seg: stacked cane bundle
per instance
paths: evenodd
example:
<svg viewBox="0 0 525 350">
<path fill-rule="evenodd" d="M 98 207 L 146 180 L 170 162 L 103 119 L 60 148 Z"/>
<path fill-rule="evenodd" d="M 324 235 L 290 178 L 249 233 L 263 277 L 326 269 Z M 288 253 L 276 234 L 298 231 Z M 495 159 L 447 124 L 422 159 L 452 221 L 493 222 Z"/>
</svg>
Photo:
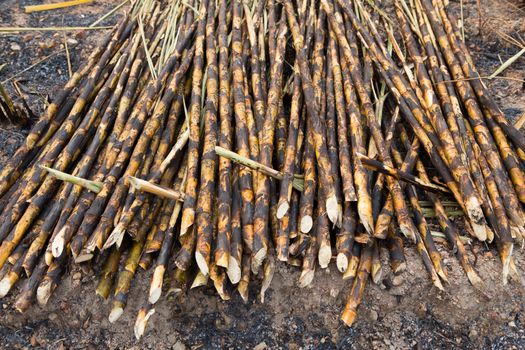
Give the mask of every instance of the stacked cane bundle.
<svg viewBox="0 0 525 350">
<path fill-rule="evenodd" d="M 380 247 L 388 248 L 392 272 L 401 273 L 405 267 L 403 236 L 415 244 L 434 285 L 441 290 L 448 278 L 428 224 L 429 206 L 473 286 L 482 289 L 484 285 L 470 263 L 456 225 L 450 218 L 451 206 L 463 214 L 466 231 L 481 241 L 495 242 L 503 265 L 503 281 L 519 277 L 512 258 L 513 245 L 525 239 L 523 207 L 525 200 L 525 139 L 505 118 L 485 88 L 460 37 L 457 20 L 447 13 L 442 0 L 396 0 L 391 15 L 370 1 L 333 0 L 263 1 L 220 0 L 166 1 L 143 0 L 135 3 L 130 12 L 73 76 L 32 129 L 26 141 L 0 172 L 0 201 L 3 209 L 0 230 L 0 266 L 4 271 L 0 292 L 4 297 L 19 280 L 27 276 L 14 307 L 24 312 L 35 299 L 44 306 L 58 285 L 68 263 L 91 264 L 101 275 L 96 292 L 105 299 L 112 295 L 111 323 L 122 315 L 137 269 L 152 270 L 149 294 L 137 316 L 135 335 L 140 338 L 168 279 L 172 281 L 169 291 L 178 292 L 207 284 L 209 278 L 222 299 L 229 300 L 236 289 L 246 301 L 251 281 L 261 278 L 261 299 L 271 283 L 277 260 L 301 267 L 299 286 L 311 285 L 317 267 L 326 268 L 334 255 L 337 269 L 354 283 L 341 319 L 351 326 L 369 277 L 377 284 L 381 281 Z"/>
</svg>

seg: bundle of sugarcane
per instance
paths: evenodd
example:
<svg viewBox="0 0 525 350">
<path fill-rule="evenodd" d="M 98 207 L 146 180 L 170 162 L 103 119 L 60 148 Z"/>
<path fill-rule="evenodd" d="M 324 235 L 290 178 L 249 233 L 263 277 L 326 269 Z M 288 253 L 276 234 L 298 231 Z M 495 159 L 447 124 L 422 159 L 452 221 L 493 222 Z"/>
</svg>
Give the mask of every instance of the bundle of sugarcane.
<svg viewBox="0 0 525 350">
<path fill-rule="evenodd" d="M 335 254 L 335 264 L 345 279 L 352 279 L 352 289 L 341 318 L 348 326 L 353 323 L 369 277 L 378 284 L 382 279 L 380 248 L 387 248 L 393 273 L 402 273 L 405 265 L 403 236 L 414 243 L 433 284 L 441 290 L 448 277 L 427 220 L 436 219 L 474 287 L 482 289 L 484 284 L 471 265 L 460 233 L 449 216 L 461 214 L 468 234 L 481 241 L 495 242 L 503 264 L 503 281 L 518 277 L 512 258 L 513 244 L 524 240 L 524 137 L 508 123 L 487 92 L 459 35 L 458 23 L 445 9 L 441 0 L 395 0 L 395 16 L 389 16 L 372 1 L 331 0 L 265 1 L 218 0 L 139 1 L 77 71 L 34 126 L 25 143 L 0 171 L 0 202 L 3 208 L 0 230 L 0 266 L 4 271 L 0 292 L 4 297 L 22 277 L 27 277 L 14 307 L 24 312 L 35 298 L 43 306 L 57 287 L 68 263 L 85 264 L 91 261 L 101 277 L 96 291 L 104 300 L 112 296 L 111 322 L 115 322 L 124 311 L 138 269 L 152 270 L 149 292 L 136 318 L 135 335 L 141 337 L 163 291 L 178 293 L 212 282 L 220 297 L 228 301 L 236 289 L 246 302 L 252 281 L 259 279 L 261 302 L 272 280 L 277 260 L 302 268 L 298 283 L 302 287 L 312 284 L 317 266 L 327 268 Z M 397 37 L 392 28 L 395 24 L 400 29 Z"/>
</svg>

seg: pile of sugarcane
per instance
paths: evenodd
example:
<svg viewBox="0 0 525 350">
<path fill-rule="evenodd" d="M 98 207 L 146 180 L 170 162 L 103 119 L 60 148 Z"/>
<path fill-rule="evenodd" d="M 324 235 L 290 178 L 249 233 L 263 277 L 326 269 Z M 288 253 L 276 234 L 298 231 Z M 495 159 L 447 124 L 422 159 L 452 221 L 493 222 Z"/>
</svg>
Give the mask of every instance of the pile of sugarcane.
<svg viewBox="0 0 525 350">
<path fill-rule="evenodd" d="M 447 12 L 443 0 L 397 0 L 389 7 L 362 0 L 254 0 L 142 0 L 138 0 L 53 99 L 20 148 L 0 171 L 0 205 L 2 209 L 0 232 L 1 297 L 21 285 L 14 307 L 23 312 L 36 300 L 45 306 L 71 262 L 94 269 L 99 279 L 96 292 L 102 299 L 112 298 L 111 323 L 122 315 L 138 269 L 149 270 L 150 288 L 136 319 L 135 334 L 140 338 L 161 294 L 179 293 L 211 282 L 223 300 L 229 300 L 237 290 L 244 301 L 256 282 L 263 302 L 278 260 L 300 268 L 300 287 L 311 285 L 317 268 L 326 269 L 333 259 L 342 277 L 353 282 L 341 319 L 351 326 L 368 281 L 382 283 L 380 248 L 388 249 L 391 269 L 397 275 L 406 268 L 403 244 L 414 243 L 434 286 L 443 290 L 447 277 L 430 223 L 438 223 L 473 287 L 483 289 L 483 283 L 470 263 L 460 231 L 485 242 L 494 242 L 501 258 L 503 281 L 520 278 L 512 257 L 513 245 L 524 241 L 525 165 L 525 137 L 508 122 L 483 84 L 463 41 L 460 22 Z"/>
</svg>

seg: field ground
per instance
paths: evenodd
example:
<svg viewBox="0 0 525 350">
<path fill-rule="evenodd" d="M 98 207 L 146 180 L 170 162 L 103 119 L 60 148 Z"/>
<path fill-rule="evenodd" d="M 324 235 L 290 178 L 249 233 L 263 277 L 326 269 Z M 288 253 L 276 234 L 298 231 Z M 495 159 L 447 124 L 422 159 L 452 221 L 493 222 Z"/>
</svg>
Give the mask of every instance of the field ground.
<svg viewBox="0 0 525 350">
<path fill-rule="evenodd" d="M 133 324 L 149 280 L 142 270 L 131 292 L 125 313 L 115 325 L 108 322 L 109 304 L 98 300 L 94 292 L 96 283 L 95 274 L 77 269 L 68 272 L 46 308 L 34 306 L 23 315 L 12 309 L 13 296 L 0 300 L 0 348 L 85 349 L 135 349 L 152 348 L 195 349 L 246 348 L 330 349 L 334 348 L 379 349 L 447 349 L 458 348 L 525 349 L 525 290 L 517 284 L 502 285 L 499 260 L 494 248 L 476 243 L 469 249 L 477 270 L 486 283 L 486 293 L 480 293 L 472 288 L 452 253 L 445 245 L 438 245 L 451 280 L 444 293 L 438 292 L 432 285 L 414 248 L 407 247 L 408 269 L 394 285 L 388 264 L 384 264 L 384 281 L 382 285 L 369 285 L 359 311 L 358 320 L 353 328 L 346 328 L 338 319 L 349 287 L 332 264 L 327 271 L 318 271 L 311 287 L 302 290 L 295 285 L 299 275 L 297 269 L 280 264 L 263 305 L 258 299 L 256 285 L 252 286 L 250 302 L 245 305 L 237 294 L 230 302 L 222 302 L 211 287 L 198 289 L 175 299 L 161 298 L 150 321 L 146 335 L 138 342 L 133 335 Z M 67 81 L 67 67 L 62 34 L 33 32 L 21 34 L 0 35 L 0 63 L 8 63 L 0 72 L 0 82 L 11 77 L 48 55 L 55 55 L 16 77 L 35 112 L 40 113 L 45 100 Z M 490 75 L 505 60 L 520 50 L 501 39 L 497 32 L 525 37 L 525 11 L 517 8 L 511 0 L 482 0 L 483 14 L 480 19 L 475 0 L 464 1 L 464 13 L 466 21 L 466 41 L 483 75 Z M 87 26 L 120 2 L 100 1 L 70 9 L 26 15 L 22 6 L 40 2 L 3 0 L 0 13 L 0 26 Z M 506 78 L 488 81 L 489 88 L 508 117 L 512 119 L 525 111 L 525 85 L 517 80 L 525 78 L 525 58 L 522 57 L 501 75 Z M 100 31 L 87 31 L 67 34 L 73 67 L 77 67 L 104 33 Z M 0 168 L 22 141 L 26 131 L 10 126 L 0 126 Z M 515 252 L 516 265 L 525 272 L 525 253 L 518 247 Z M 450 4 L 459 16 L 459 0 Z M 115 22 L 113 18 L 107 20 L 108 25 Z"/>
</svg>

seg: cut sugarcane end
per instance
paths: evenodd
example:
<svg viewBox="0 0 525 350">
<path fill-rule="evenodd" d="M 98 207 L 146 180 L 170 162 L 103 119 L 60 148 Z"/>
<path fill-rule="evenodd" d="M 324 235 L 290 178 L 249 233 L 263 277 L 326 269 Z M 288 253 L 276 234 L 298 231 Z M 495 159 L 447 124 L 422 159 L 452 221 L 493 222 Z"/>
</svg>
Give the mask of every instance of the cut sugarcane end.
<svg viewBox="0 0 525 350">
<path fill-rule="evenodd" d="M 122 307 L 118 306 L 112 309 L 108 318 L 109 322 L 112 323 L 116 322 L 121 316 L 122 315 L 124 310 Z"/>
<path fill-rule="evenodd" d="M 433 278 L 433 283 L 435 287 L 437 287 L 440 291 L 444 291 L 445 290 L 439 278 L 439 277 L 435 276 L 437 277 L 434 280 Z"/>
<path fill-rule="evenodd" d="M 165 269 L 164 265 L 160 265 L 156 267 L 153 275 L 151 284 L 149 292 L 149 300 L 148 298 L 149 303 L 154 304 L 157 302 L 161 295 L 163 283 L 163 279 L 165 271 Z"/>
<path fill-rule="evenodd" d="M 502 262 L 503 266 L 502 267 L 502 275 L 503 285 L 506 285 L 508 283 L 508 279 L 510 271 L 510 267 L 513 250 L 514 245 L 511 243 L 506 243 L 508 244 L 503 244 L 502 251 L 500 255 Z"/>
<path fill-rule="evenodd" d="M 415 233 L 411 227 L 404 225 L 400 224 L 399 226 L 400 230 L 404 236 L 410 239 L 414 242 L 416 242 L 416 237 L 417 233 Z"/>
<path fill-rule="evenodd" d="M 437 272 L 440 278 L 444 281 L 448 283 L 449 283 L 448 278 L 445 272 L 441 267 Z"/>
<path fill-rule="evenodd" d="M 321 246 L 318 253 L 318 258 L 319 264 L 322 269 L 327 268 L 330 262 L 332 254 L 331 248 L 330 247 L 325 245 L 326 246 Z"/>
<path fill-rule="evenodd" d="M 373 268 L 371 275 L 372 275 L 372 280 L 374 284 L 379 285 L 380 285 L 383 279 L 383 271 L 380 265 L 378 268 Z"/>
<path fill-rule="evenodd" d="M 118 248 L 119 247 L 120 247 L 124 237 L 125 229 L 123 224 L 119 223 L 114 229 L 111 234 L 108 238 L 103 246 L 102 250 L 104 250 L 108 249 L 114 245 L 116 244 Z"/>
<path fill-rule="evenodd" d="M 137 340 L 141 340 L 140 339 L 143 335 L 145 331 L 146 326 L 149 319 L 155 312 L 155 309 L 151 309 L 146 313 L 144 309 L 143 311 L 142 308 L 137 316 L 137 318 L 134 327 L 134 334 Z"/>
<path fill-rule="evenodd" d="M 12 274 L 7 274 L 0 282 L 0 298 L 2 298 L 6 296 L 9 292 L 13 286 L 16 281 L 15 278 L 13 278 Z"/>
<path fill-rule="evenodd" d="M 64 247 L 65 241 L 66 227 L 63 227 L 58 233 L 54 240 L 53 240 L 51 248 L 53 257 L 57 258 L 61 256 Z"/>
<path fill-rule="evenodd" d="M 209 267 L 207 262 L 203 255 L 200 252 L 196 251 L 195 254 L 195 259 L 198 267 L 200 271 L 204 276 L 208 276 L 209 272 Z"/>
<path fill-rule="evenodd" d="M 467 277 L 470 283 L 477 289 L 482 291 L 486 288 L 484 288 L 484 284 L 482 280 L 477 273 L 473 270 L 470 270 L 466 272 Z"/>
<path fill-rule="evenodd" d="M 240 281 L 241 277 L 241 268 L 240 264 L 238 260 L 231 256 L 229 256 L 229 261 L 227 271 L 226 270 L 228 277 L 229 278 L 232 284 L 236 284 Z"/>
<path fill-rule="evenodd" d="M 340 205 L 335 194 L 332 194 L 331 196 L 326 199 L 326 209 L 329 220 L 335 225 L 340 226 L 340 219 L 342 216 L 342 210 Z"/>
<path fill-rule="evenodd" d="M 358 211 L 358 215 L 365 229 L 368 234 L 373 235 L 374 231 L 373 226 L 373 219 L 371 215 L 371 207 L 367 205 L 362 201 L 359 201 L 357 207 Z"/>
<path fill-rule="evenodd" d="M 399 263 L 394 266 L 392 266 L 392 272 L 397 275 L 398 274 L 402 273 L 402 272 L 406 271 L 407 266 L 406 262 L 403 262 Z"/>
<path fill-rule="evenodd" d="M 243 300 L 243 302 L 247 303 L 249 299 L 248 286 L 248 284 L 246 283 L 239 283 L 238 287 L 238 291 L 240 295 Z"/>
<path fill-rule="evenodd" d="M 198 272 L 190 288 L 191 289 L 198 288 L 198 287 L 207 285 L 209 277 L 204 275 L 199 271 Z"/>
<path fill-rule="evenodd" d="M 288 257 L 287 253 L 280 251 L 279 251 L 277 255 L 277 258 L 279 261 L 286 262 L 288 261 Z"/>
<path fill-rule="evenodd" d="M 288 211 L 290 207 L 289 203 L 288 201 L 284 201 L 279 205 L 277 209 L 276 214 L 277 219 L 282 219 Z"/>
<path fill-rule="evenodd" d="M 304 288 L 311 284 L 313 280 L 315 274 L 315 270 L 303 270 L 300 276 L 299 281 L 299 286 L 300 288 Z"/>
<path fill-rule="evenodd" d="M 81 254 L 77 255 L 75 259 L 75 263 L 80 263 L 88 261 L 92 259 L 94 255 L 95 254 L 82 252 Z"/>
<path fill-rule="evenodd" d="M 337 254 L 336 263 L 338 270 L 342 273 L 344 273 L 348 267 L 348 262 L 349 264 L 348 258 L 345 254 L 341 253 Z"/>
<path fill-rule="evenodd" d="M 54 257 L 53 256 L 52 252 L 48 251 L 46 251 L 44 255 L 44 259 L 47 266 L 50 266 L 52 262 Z"/>
<path fill-rule="evenodd" d="M 300 229 L 302 233 L 309 233 L 311 230 L 313 226 L 313 219 L 310 215 L 306 215 L 302 217 L 300 221 Z"/>
<path fill-rule="evenodd" d="M 254 274 L 257 274 L 265 258 L 266 258 L 267 252 L 266 248 L 263 247 L 253 255 L 251 267 Z"/>
<path fill-rule="evenodd" d="M 486 228 L 484 224 L 482 225 L 475 223 L 472 219 L 471 221 L 471 226 L 473 230 L 474 234 L 478 240 L 482 241 L 486 241 L 487 239 L 487 232 Z"/>
<path fill-rule="evenodd" d="M 40 285 L 37 290 L 37 301 L 39 305 L 43 307 L 43 306 L 47 305 L 47 303 L 50 297 L 52 292 L 51 290 L 52 286 L 52 282 L 49 280 L 44 280 Z"/>
<path fill-rule="evenodd" d="M 345 309 L 342 314 L 341 316 L 341 320 L 345 323 L 346 326 L 351 327 L 353 324 L 357 315 L 356 311 L 352 309 Z"/>
</svg>

